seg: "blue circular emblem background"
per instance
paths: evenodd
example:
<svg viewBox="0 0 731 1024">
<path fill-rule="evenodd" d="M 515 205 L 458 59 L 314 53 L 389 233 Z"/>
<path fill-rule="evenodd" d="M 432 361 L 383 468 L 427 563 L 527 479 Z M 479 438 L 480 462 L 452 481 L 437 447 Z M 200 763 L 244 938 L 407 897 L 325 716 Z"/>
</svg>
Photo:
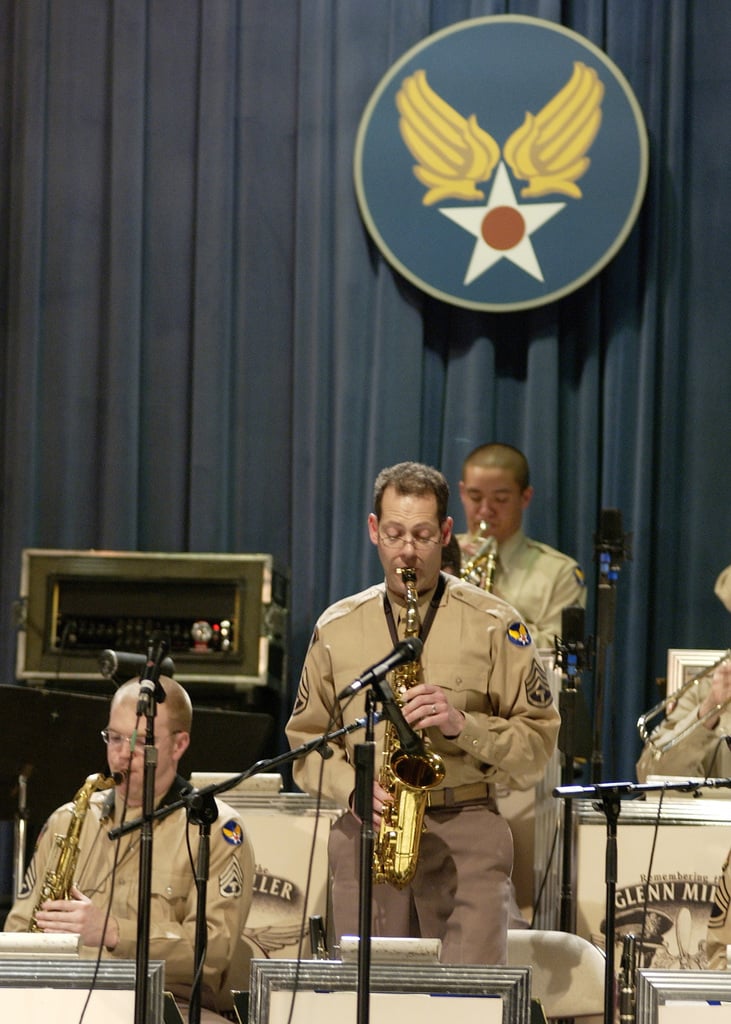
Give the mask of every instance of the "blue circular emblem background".
<svg viewBox="0 0 731 1024">
<path fill-rule="evenodd" d="M 425 39 L 394 64 L 374 91 L 359 125 L 354 156 L 354 176 L 359 207 L 370 234 L 388 262 L 416 286 L 439 299 L 462 307 L 501 312 L 544 305 L 572 292 L 598 273 L 621 247 L 635 222 L 645 191 L 648 160 L 647 134 L 639 106 L 624 76 L 601 50 L 571 30 L 539 19 L 520 16 L 492 16 L 457 23 Z M 423 70 L 431 90 L 463 119 L 475 114 L 480 129 L 490 134 L 500 148 L 500 157 L 520 209 L 540 203 L 564 204 L 529 235 L 543 281 L 500 255 L 491 266 L 464 283 L 477 239 L 439 210 L 486 206 L 497 170 L 477 185 L 486 198 L 470 201 L 448 198 L 427 206 L 422 203 L 427 189 L 413 173 L 417 162 L 401 136 L 396 98 L 407 77 Z M 604 88 L 600 126 L 587 152 L 589 167 L 577 181 L 580 198 L 554 193 L 531 199 L 520 196 L 528 181 L 512 175 L 502 149 L 529 112 L 535 116 L 567 85 L 577 61 L 595 70 Z"/>
</svg>

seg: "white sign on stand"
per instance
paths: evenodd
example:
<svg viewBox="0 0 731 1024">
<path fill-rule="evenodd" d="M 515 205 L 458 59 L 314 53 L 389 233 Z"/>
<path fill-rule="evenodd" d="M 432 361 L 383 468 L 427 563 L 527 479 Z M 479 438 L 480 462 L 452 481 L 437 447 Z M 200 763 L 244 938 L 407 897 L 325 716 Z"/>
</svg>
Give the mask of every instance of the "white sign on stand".
<svg viewBox="0 0 731 1024">
<path fill-rule="evenodd" d="M 56 1024 L 78 1024 L 88 997 L 88 1005 L 83 1017 L 85 1024 L 128 1024 L 134 1018 L 135 1002 L 135 991 L 112 990 L 94 991 L 89 998 L 87 991 L 56 988 L 0 988 L 0 1015 L 4 1021 L 21 1021 L 25 1024 L 47 1024 L 52 1021 Z"/>
<path fill-rule="evenodd" d="M 374 1024 L 390 1024 L 393 1020 L 405 1024 L 442 1024 L 450 1016 L 466 1024 L 530 1024 L 530 967 L 511 967 L 401 963 L 371 963 L 369 982 L 369 1007 Z M 338 961 L 253 960 L 248 1018 L 254 1024 L 305 1024 L 315 1020 L 320 1024 L 339 1024 L 357 1017 L 358 973 L 357 964 Z"/>
<path fill-rule="evenodd" d="M 292 992 L 277 991 L 271 994 L 268 1024 L 309 1024 L 313 1021 L 323 1024 L 342 1024 L 357 1018 L 357 997 L 355 992 L 332 992 L 306 991 L 298 992 L 293 1005 Z M 375 1024 L 390 1024 L 394 1021 L 404 1024 L 444 1024 L 445 1014 L 451 1009 L 445 1005 L 445 995 L 437 996 L 424 993 L 395 993 L 373 992 L 369 1000 L 370 1020 Z M 503 999 L 499 996 L 460 996 L 458 1008 L 451 1007 L 452 1011 L 458 1014 L 460 1024 L 503 1024 Z"/>
</svg>

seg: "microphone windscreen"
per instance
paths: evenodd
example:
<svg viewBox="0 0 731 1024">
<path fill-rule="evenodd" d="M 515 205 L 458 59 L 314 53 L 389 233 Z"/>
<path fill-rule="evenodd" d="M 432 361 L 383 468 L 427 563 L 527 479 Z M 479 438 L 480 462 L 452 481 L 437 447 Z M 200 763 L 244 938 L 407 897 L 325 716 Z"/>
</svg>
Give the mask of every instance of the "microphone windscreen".
<svg viewBox="0 0 731 1024">
<path fill-rule="evenodd" d="M 623 542 L 622 517 L 621 510 L 613 508 L 601 509 L 599 536 L 601 541 L 611 544 Z"/>
<path fill-rule="evenodd" d="M 583 643 L 585 634 L 585 612 L 584 608 L 578 605 L 563 607 L 561 615 L 561 639 L 565 645 Z"/>
</svg>

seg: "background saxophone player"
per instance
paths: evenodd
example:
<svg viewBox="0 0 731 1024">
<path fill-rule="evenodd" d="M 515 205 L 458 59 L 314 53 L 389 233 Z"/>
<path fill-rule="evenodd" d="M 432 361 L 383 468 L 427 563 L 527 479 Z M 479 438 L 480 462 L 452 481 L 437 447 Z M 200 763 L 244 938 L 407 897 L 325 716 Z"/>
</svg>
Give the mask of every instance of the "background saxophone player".
<svg viewBox="0 0 731 1024">
<path fill-rule="evenodd" d="M 533 500 L 534 490 L 530 483 L 529 465 L 524 454 L 509 444 L 491 443 L 474 448 L 463 462 L 459 491 L 466 522 L 466 533 L 457 535 L 462 553 L 463 573 L 484 545 L 486 537 L 494 537 L 497 542 L 497 555 L 492 590 L 519 610 L 538 648 L 553 648 L 555 636 L 561 636 L 561 611 L 571 605 L 586 606 L 586 592 L 583 573 L 575 560 L 548 545 L 527 537 L 522 528 L 523 514 Z"/>
<path fill-rule="evenodd" d="M 422 646 L 418 680 L 401 695 L 404 718 L 415 729 L 423 730 L 431 749 L 442 759 L 446 777 L 428 792 L 424 831 L 413 880 L 402 888 L 389 884 L 373 886 L 373 934 L 441 938 L 443 963 L 505 963 L 513 841 L 507 824 L 497 812 L 493 789 L 497 782 L 528 788 L 540 777 L 556 745 L 559 720 L 544 673 L 526 626 L 503 600 L 440 571 L 442 549 L 451 538 L 447 482 L 439 470 L 411 461 L 384 469 L 376 478 L 368 531 L 384 570 L 385 581 L 335 603 L 317 619 L 286 734 L 292 747 L 325 732 L 330 720 L 346 725 L 363 715 L 365 695 L 360 691 L 350 702 L 339 704 L 337 694 L 405 634 L 408 615 L 403 569 L 414 569 Z M 352 812 L 342 815 L 331 831 L 329 847 L 335 939 L 357 933 L 360 825 Z M 294 766 L 295 782 L 307 792 L 315 793 L 322 778 L 323 794 L 349 809 L 354 787 L 353 748 L 360 738 L 350 733 L 340 739 L 329 759 L 309 756 Z M 379 830 L 383 806 L 394 798 L 376 779 L 373 797 L 373 826 Z M 382 742 L 383 724 L 376 731 L 377 744 Z"/>
<path fill-rule="evenodd" d="M 141 815 L 145 724 L 136 721 L 139 678 L 122 685 L 112 697 L 108 725 L 99 741 L 105 743 L 111 773 L 128 773 L 118 786 L 95 791 L 103 776 L 88 779 L 71 804 L 54 811 L 39 838 L 22 889 L 5 922 L 5 931 L 36 930 L 79 934 L 81 956 L 96 958 L 100 945 L 104 956 L 135 960 L 138 900 L 139 832 L 121 838 L 114 876 L 113 871 L 117 843 L 110 840 L 107 831 L 121 821 L 126 796 L 126 818 L 133 819 Z M 241 941 L 243 928 L 253 893 L 253 854 L 237 811 L 218 800 L 219 818 L 211 827 L 209 884 L 207 894 L 208 945 L 203 977 L 201 1022 L 235 1019 L 228 975 Z M 165 987 L 173 992 L 184 1013 L 192 981 L 197 893 L 186 843 L 187 817 L 182 808 L 155 823 L 153 835 L 153 868 L 149 957 L 165 961 Z M 155 785 L 156 805 L 176 800 L 188 783 L 177 774 L 177 764 L 190 743 L 192 706 L 186 691 L 171 678 L 159 677 L 167 698 L 159 706 L 155 723 L 155 743 L 158 755 Z M 195 863 L 197 851 L 197 830 L 193 828 L 190 838 Z M 59 890 L 43 900 L 49 882 Z M 69 865 L 59 874 L 58 869 L 60 863 Z"/>
</svg>

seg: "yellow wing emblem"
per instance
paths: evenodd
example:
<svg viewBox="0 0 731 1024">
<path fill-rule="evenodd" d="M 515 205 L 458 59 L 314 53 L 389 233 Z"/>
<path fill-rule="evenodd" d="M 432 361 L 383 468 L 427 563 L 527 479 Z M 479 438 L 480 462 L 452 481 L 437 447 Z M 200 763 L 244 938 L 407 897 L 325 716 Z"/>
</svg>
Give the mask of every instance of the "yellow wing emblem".
<svg viewBox="0 0 731 1024">
<path fill-rule="evenodd" d="M 447 103 L 428 84 L 425 70 L 419 69 L 405 79 L 396 97 L 401 138 L 417 162 L 413 169 L 414 175 L 428 189 L 421 202 L 427 207 L 445 199 L 478 200 L 486 198 L 476 184 L 489 180 L 501 157 L 501 148 L 492 136 L 480 127 L 474 114 L 466 118 Z M 577 199 L 583 197 L 577 182 L 591 165 L 587 154 L 601 126 L 604 87 L 595 69 L 575 61 L 571 79 L 537 114 L 526 113 L 523 124 L 511 134 L 504 147 L 503 154 L 515 177 L 529 182 L 520 192 L 523 197 L 532 199 L 556 192 Z"/>
<path fill-rule="evenodd" d="M 433 91 L 427 82 L 425 70 L 419 69 L 404 81 L 396 97 L 396 103 L 400 116 L 399 126 L 402 139 L 417 162 L 413 170 L 416 177 L 428 190 L 421 201 L 427 206 L 448 198 L 467 200 L 485 199 L 484 192 L 476 187 L 478 183 L 489 179 L 500 158 L 500 148 L 491 135 L 481 129 L 474 114 L 465 118 Z"/>
<path fill-rule="evenodd" d="M 527 112 L 522 126 L 511 135 L 504 147 L 504 157 L 516 178 L 527 180 L 529 185 L 521 190 L 522 197 L 538 197 L 557 192 L 575 198 L 582 198 L 582 193 L 576 182 L 588 169 L 590 161 L 587 155 L 601 124 L 601 103 L 604 93 L 604 87 L 595 71 L 580 62 L 575 62 L 572 76 L 563 88 L 535 115 Z"/>
</svg>

